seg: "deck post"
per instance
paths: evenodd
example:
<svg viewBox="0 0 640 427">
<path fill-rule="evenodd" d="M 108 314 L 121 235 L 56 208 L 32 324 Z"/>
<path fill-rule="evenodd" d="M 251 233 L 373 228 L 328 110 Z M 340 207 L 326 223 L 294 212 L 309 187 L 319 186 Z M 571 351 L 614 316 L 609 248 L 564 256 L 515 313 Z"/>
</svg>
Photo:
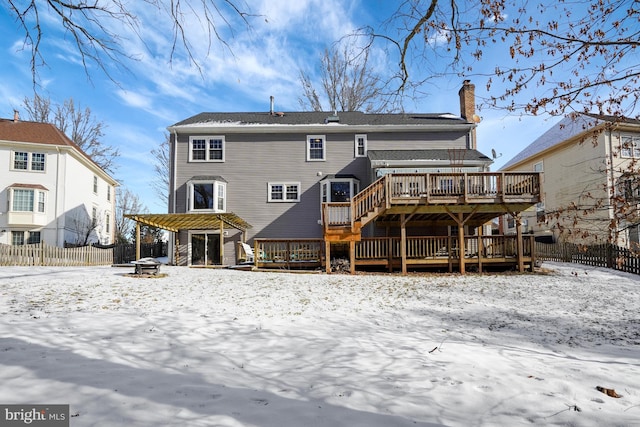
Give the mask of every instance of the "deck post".
<svg viewBox="0 0 640 427">
<path fill-rule="evenodd" d="M 400 250 L 402 270 L 402 274 L 405 275 L 407 274 L 407 270 L 406 247 L 406 226 L 405 217 L 406 215 L 402 212 L 400 221 L 401 225 L 401 245 Z"/>
<path fill-rule="evenodd" d="M 220 220 L 220 225 L 219 229 L 220 235 L 219 243 L 220 261 L 220 265 L 224 265 L 224 222 Z"/>
<path fill-rule="evenodd" d="M 350 274 L 354 275 L 356 271 L 356 264 L 355 249 L 355 245 L 356 243 L 353 239 L 349 241 L 350 263 Z"/>
<path fill-rule="evenodd" d="M 534 271 L 534 267 L 536 263 L 536 255 L 535 238 L 532 234 L 530 237 L 529 235 L 529 240 L 531 255 L 531 260 L 530 271 L 532 272 Z"/>
<path fill-rule="evenodd" d="M 447 246 L 448 260 L 448 272 L 451 273 L 453 272 L 453 264 L 452 260 L 453 254 L 453 244 L 452 237 L 449 232 L 449 235 L 447 236 L 448 242 Z"/>
<path fill-rule="evenodd" d="M 387 254 L 388 262 L 387 269 L 388 267 L 388 272 L 391 273 L 393 272 L 393 238 L 389 236 L 389 233 L 387 233 Z"/>
<path fill-rule="evenodd" d="M 477 245 L 478 251 L 478 272 L 482 273 L 482 266 L 483 266 L 482 262 L 484 250 L 483 245 L 483 225 L 481 225 L 478 229 L 478 241 Z"/>
<path fill-rule="evenodd" d="M 326 273 L 331 273 L 331 266 L 330 262 L 331 258 L 330 253 L 330 245 L 331 245 L 330 241 L 329 241 L 325 239 L 325 265 Z"/>
<path fill-rule="evenodd" d="M 136 223 L 136 261 L 140 259 L 141 255 L 141 247 L 140 224 L 137 220 Z"/>
<path fill-rule="evenodd" d="M 463 212 L 459 212 L 458 215 L 458 235 L 459 243 L 458 241 L 459 252 L 458 257 L 459 255 L 459 269 L 461 274 L 465 274 L 465 260 L 464 256 L 465 252 L 464 227 Z"/>
<path fill-rule="evenodd" d="M 521 225 L 522 225 L 521 217 L 519 214 L 515 216 L 516 224 L 517 254 L 518 270 L 520 273 L 524 272 L 524 263 L 523 250 L 524 250 L 522 229 Z"/>
</svg>

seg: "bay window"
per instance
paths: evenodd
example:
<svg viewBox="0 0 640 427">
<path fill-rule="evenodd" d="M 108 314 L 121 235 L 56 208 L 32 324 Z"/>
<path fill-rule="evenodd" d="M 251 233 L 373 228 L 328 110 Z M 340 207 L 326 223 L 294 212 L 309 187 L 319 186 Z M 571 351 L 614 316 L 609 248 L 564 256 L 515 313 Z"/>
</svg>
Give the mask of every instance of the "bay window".
<svg viewBox="0 0 640 427">
<path fill-rule="evenodd" d="M 7 221 L 8 225 L 20 225 L 41 226 L 47 223 L 46 207 L 48 190 L 43 186 L 36 184 L 15 184 L 7 189 L 8 203 Z"/>
<path fill-rule="evenodd" d="M 226 212 L 226 181 L 220 177 L 203 178 L 190 180 L 188 186 L 188 191 L 189 201 L 188 210 L 194 212 Z"/>
<path fill-rule="evenodd" d="M 359 180 L 352 176 L 337 176 L 331 175 L 320 181 L 321 187 L 321 202 L 350 202 L 353 196 L 359 192 Z"/>
</svg>

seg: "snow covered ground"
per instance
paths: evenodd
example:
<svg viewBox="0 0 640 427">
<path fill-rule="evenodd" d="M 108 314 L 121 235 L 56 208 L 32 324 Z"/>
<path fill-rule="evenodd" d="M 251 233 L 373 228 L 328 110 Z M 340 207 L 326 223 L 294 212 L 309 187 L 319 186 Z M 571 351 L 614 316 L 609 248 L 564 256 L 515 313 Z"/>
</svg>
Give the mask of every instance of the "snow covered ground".
<svg viewBox="0 0 640 427">
<path fill-rule="evenodd" d="M 71 426 L 532 426 L 640 426 L 640 277 L 576 264 L 545 263 L 541 274 L 408 275 L 360 274 L 356 276 L 200 269 L 162 266 L 163 278 L 129 278 L 133 268 L 1 267 L 0 272 L 0 403 L 70 404 Z M 613 389 L 623 397 L 613 398 L 595 389 L 599 386 Z"/>
</svg>

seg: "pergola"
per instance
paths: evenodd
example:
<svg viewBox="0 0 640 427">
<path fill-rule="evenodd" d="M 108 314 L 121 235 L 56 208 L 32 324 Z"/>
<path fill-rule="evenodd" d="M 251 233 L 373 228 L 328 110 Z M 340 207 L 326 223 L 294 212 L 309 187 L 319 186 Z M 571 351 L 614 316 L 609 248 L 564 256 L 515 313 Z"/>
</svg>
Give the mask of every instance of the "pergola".
<svg viewBox="0 0 640 427">
<path fill-rule="evenodd" d="M 146 225 L 159 228 L 173 232 L 178 232 L 181 230 L 219 230 L 221 237 L 226 226 L 239 230 L 243 233 L 242 240 L 246 241 L 246 230 L 252 227 L 251 225 L 234 213 L 174 213 L 172 214 L 124 214 L 125 217 L 136 221 L 136 259 L 140 259 L 140 224 Z M 224 244 L 224 239 L 220 238 L 220 252 L 222 257 L 224 252 L 223 248 Z"/>
</svg>

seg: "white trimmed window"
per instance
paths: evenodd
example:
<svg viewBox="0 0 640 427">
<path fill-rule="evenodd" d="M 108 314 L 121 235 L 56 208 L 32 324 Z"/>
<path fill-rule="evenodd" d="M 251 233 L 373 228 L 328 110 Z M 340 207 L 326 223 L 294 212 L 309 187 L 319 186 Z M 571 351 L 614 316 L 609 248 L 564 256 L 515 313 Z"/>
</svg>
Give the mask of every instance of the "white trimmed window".
<svg viewBox="0 0 640 427">
<path fill-rule="evenodd" d="M 29 170 L 34 171 L 41 172 L 45 171 L 45 163 L 46 155 L 43 153 L 15 152 L 13 152 L 13 170 Z"/>
<path fill-rule="evenodd" d="M 300 182 L 269 182 L 268 185 L 268 202 L 300 202 Z"/>
<path fill-rule="evenodd" d="M 98 193 L 98 178 L 99 177 L 95 176 L 93 178 L 93 193 L 96 194 Z"/>
<path fill-rule="evenodd" d="M 31 170 L 36 171 L 44 171 L 45 169 L 45 154 L 43 153 L 32 153 L 31 156 Z"/>
<path fill-rule="evenodd" d="M 41 231 L 31 231 L 27 232 L 23 231 L 12 231 L 11 236 L 11 244 L 15 246 L 20 246 L 26 244 L 39 244 L 41 241 Z M 25 240 L 25 235 L 29 236 Z"/>
<path fill-rule="evenodd" d="M 620 152 L 622 158 L 640 158 L 640 136 L 634 135 L 620 135 Z"/>
<path fill-rule="evenodd" d="M 365 157 L 367 154 L 367 135 L 365 134 L 357 134 L 355 136 L 354 149 L 354 153 L 355 157 Z"/>
<path fill-rule="evenodd" d="M 226 212 L 226 182 L 217 181 L 215 180 L 210 181 L 194 180 L 188 182 L 189 202 L 188 209 L 192 212 Z"/>
<path fill-rule="evenodd" d="M 332 178 L 327 178 L 320 181 L 321 189 L 321 203 L 332 202 L 347 202 L 351 201 L 352 197 L 359 192 L 359 180 L 355 178 L 343 177 L 336 177 Z"/>
<path fill-rule="evenodd" d="M 28 241 L 27 239 L 27 244 L 39 244 L 41 241 L 41 232 L 39 231 L 31 231 L 27 234 L 29 234 Z"/>
<path fill-rule="evenodd" d="M 306 161 L 326 161 L 326 139 L 324 135 L 307 135 L 306 150 Z"/>
<path fill-rule="evenodd" d="M 634 176 L 630 176 L 626 175 L 618 179 L 617 194 L 624 199 L 629 202 L 640 201 L 640 178 Z"/>
<path fill-rule="evenodd" d="M 14 152 L 14 169 L 19 170 L 27 170 L 28 168 L 28 154 L 30 153 L 24 152 Z"/>
<path fill-rule="evenodd" d="M 44 213 L 46 206 L 46 191 L 36 189 L 24 188 L 11 188 L 10 191 L 11 204 L 10 204 L 12 212 L 29 212 Z"/>
<path fill-rule="evenodd" d="M 191 136 L 189 139 L 189 160 L 193 162 L 225 162 L 225 140 L 224 136 Z"/>
<path fill-rule="evenodd" d="M 12 231 L 11 233 L 12 245 L 17 246 L 24 245 L 25 243 L 25 232 L 21 231 Z"/>
</svg>

